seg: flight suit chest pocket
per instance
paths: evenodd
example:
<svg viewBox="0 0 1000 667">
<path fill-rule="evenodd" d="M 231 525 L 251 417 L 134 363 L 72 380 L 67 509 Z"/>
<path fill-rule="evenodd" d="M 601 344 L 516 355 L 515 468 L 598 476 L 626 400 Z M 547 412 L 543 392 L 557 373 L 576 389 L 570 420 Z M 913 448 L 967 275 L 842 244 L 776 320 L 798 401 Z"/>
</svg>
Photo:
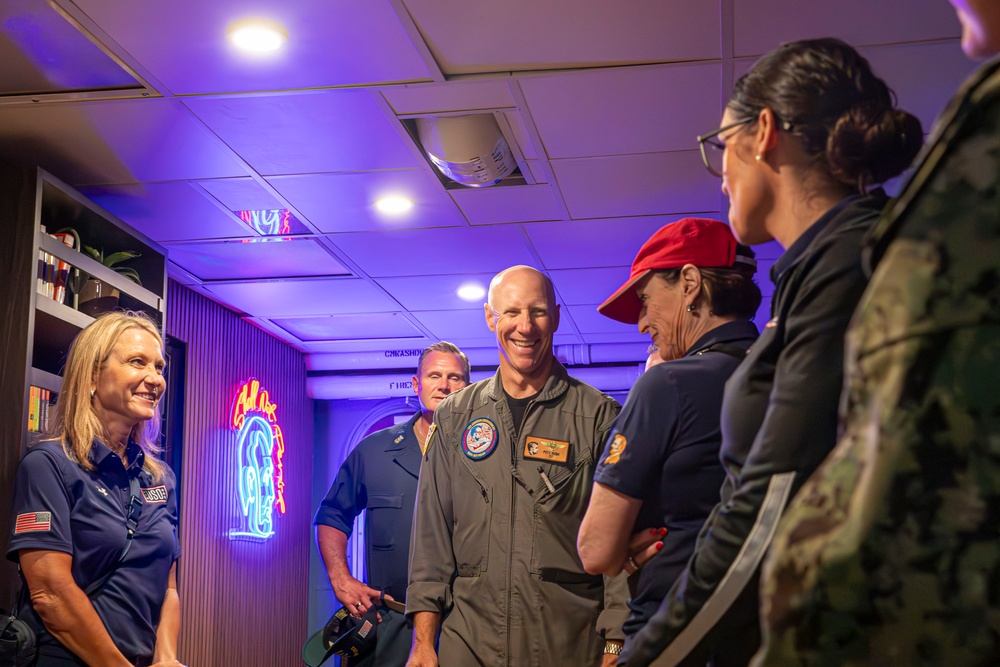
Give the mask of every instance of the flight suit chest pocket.
<svg viewBox="0 0 1000 667">
<path fill-rule="evenodd" d="M 545 484 L 539 489 L 533 509 L 532 569 L 537 572 L 544 568 L 555 568 L 560 570 L 582 572 L 576 549 L 576 538 L 581 520 L 587 506 L 593 482 L 592 466 L 586 461 L 578 461 L 574 469 L 551 465 L 542 467 L 555 492 L 551 492 Z M 535 471 L 536 478 L 541 474 Z"/>
<path fill-rule="evenodd" d="M 409 522 L 402 511 L 403 505 L 403 495 L 369 495 L 366 507 L 366 529 L 367 537 L 372 548 L 377 549 L 390 549 L 402 544 L 401 540 L 409 540 Z"/>
</svg>

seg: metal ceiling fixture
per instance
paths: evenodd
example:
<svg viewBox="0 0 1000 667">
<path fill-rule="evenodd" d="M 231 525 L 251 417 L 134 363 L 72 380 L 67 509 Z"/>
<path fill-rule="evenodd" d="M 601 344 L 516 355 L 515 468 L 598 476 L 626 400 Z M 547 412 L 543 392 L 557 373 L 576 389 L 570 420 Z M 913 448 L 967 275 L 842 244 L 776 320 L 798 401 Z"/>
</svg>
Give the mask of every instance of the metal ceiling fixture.
<svg viewBox="0 0 1000 667">
<path fill-rule="evenodd" d="M 485 187 L 494 185 L 515 171 L 517 165 L 509 145 L 503 135 L 495 117 L 491 113 L 466 115 L 427 117 L 415 119 L 418 138 L 427 156 L 443 175 L 459 184 L 470 187 Z"/>
</svg>

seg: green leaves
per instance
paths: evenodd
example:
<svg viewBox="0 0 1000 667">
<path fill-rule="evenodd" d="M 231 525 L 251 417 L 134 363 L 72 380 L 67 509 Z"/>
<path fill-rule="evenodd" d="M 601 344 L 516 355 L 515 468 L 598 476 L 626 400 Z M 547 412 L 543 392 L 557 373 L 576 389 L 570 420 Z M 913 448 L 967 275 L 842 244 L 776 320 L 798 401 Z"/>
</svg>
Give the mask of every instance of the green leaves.
<svg viewBox="0 0 1000 667">
<path fill-rule="evenodd" d="M 104 254 L 103 249 L 99 250 L 93 247 L 84 245 L 82 251 L 103 265 L 114 270 L 123 276 L 141 285 L 141 281 L 139 275 L 135 269 L 128 267 L 116 266 L 122 262 L 139 257 L 141 254 L 133 251 L 118 251 L 106 256 Z"/>
</svg>

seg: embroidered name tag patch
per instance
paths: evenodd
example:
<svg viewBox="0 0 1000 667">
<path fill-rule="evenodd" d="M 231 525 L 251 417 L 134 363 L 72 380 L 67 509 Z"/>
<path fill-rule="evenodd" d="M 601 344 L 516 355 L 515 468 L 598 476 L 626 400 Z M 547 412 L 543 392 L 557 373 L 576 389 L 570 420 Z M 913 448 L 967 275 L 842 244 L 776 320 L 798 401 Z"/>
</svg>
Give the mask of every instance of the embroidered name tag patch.
<svg viewBox="0 0 1000 667">
<path fill-rule="evenodd" d="M 618 462 L 627 445 L 627 439 L 621 433 L 617 433 L 614 437 L 611 443 L 609 456 L 605 459 L 604 464 L 610 465 Z"/>
<path fill-rule="evenodd" d="M 567 461 L 570 443 L 531 435 L 528 435 L 525 440 L 523 452 L 523 457 L 527 459 L 533 459 L 551 462 L 559 462 L 564 463 Z"/>
<path fill-rule="evenodd" d="M 51 512 L 31 512 L 17 515 L 15 525 L 14 534 L 20 534 L 34 532 L 38 532 L 49 531 L 51 527 Z"/>
<path fill-rule="evenodd" d="M 147 488 L 141 489 L 145 502 L 152 504 L 159 504 L 166 503 L 167 499 L 167 488 L 163 485 Z"/>
<path fill-rule="evenodd" d="M 471 421 L 467 426 L 463 434 L 462 445 L 465 455 L 472 460 L 482 460 L 491 454 L 495 448 L 498 440 L 496 424 L 488 418 L 483 417 Z"/>
</svg>

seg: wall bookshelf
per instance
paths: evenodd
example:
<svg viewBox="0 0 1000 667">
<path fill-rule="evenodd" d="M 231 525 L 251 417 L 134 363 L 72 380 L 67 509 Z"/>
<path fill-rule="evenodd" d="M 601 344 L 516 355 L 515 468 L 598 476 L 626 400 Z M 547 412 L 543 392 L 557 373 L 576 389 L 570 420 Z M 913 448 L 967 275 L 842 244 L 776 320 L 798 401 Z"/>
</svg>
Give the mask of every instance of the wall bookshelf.
<svg viewBox="0 0 1000 667">
<path fill-rule="evenodd" d="M 19 459 L 28 445 L 41 437 L 47 415 L 50 421 L 62 382 L 61 376 L 70 345 L 79 332 L 94 320 L 94 303 L 81 300 L 88 279 L 102 282 L 104 295 L 112 289 L 118 291 L 118 303 L 100 302 L 103 307 L 146 312 L 157 324 L 162 334 L 165 329 L 166 297 L 166 254 L 163 248 L 89 200 L 51 174 L 34 166 L 0 165 L 0 274 L 6 287 L 0 291 L 0 433 L 4 433 L 0 453 L 0 534 L 10 535 L 9 514 L 10 492 Z M 135 270 L 141 281 L 141 285 L 50 234 L 71 229 L 78 235 L 82 245 L 91 246 L 106 256 L 119 251 L 133 251 L 140 255 L 121 264 Z M 7 608 L 17 587 L 16 571 L 4 560 L 0 568 L 0 607 Z"/>
</svg>

